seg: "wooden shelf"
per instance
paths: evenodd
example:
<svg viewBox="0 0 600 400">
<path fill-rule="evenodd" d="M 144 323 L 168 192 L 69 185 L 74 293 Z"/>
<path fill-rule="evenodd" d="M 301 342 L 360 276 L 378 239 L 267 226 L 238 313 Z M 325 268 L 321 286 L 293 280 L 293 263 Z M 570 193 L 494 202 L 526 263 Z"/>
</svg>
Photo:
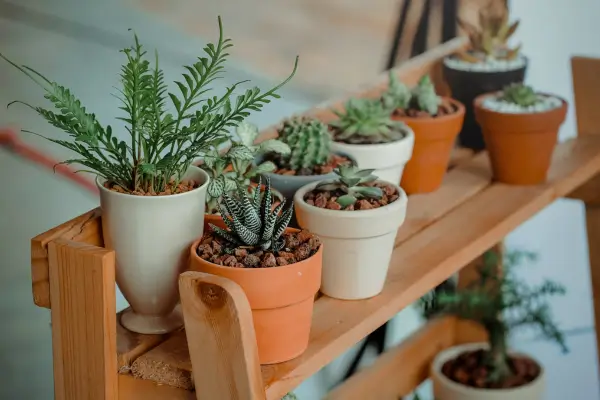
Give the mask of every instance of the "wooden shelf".
<svg viewBox="0 0 600 400">
<path fill-rule="evenodd" d="M 537 186 L 517 187 L 492 182 L 487 154 L 458 149 L 454 150 L 452 166 L 441 188 L 434 193 L 409 196 L 406 220 L 398 233 L 385 288 L 381 294 L 368 300 L 346 301 L 320 296 L 315 303 L 309 346 L 301 356 L 288 362 L 260 367 L 247 361 L 241 376 L 236 364 L 229 373 L 246 382 L 250 388 L 235 399 L 279 399 L 414 301 L 503 239 L 505 235 L 558 198 L 565 197 L 600 173 L 600 135 L 587 135 L 556 146 L 547 183 Z M 103 249 L 100 209 L 95 209 L 32 239 L 32 275 L 34 300 L 37 305 L 53 309 L 53 346 L 55 353 L 55 380 L 58 390 L 78 392 L 67 398 L 94 392 L 94 398 L 103 399 L 227 399 L 226 395 L 199 386 L 194 394 L 192 364 L 184 330 L 167 335 L 138 335 L 124 329 L 108 314 L 115 301 L 106 298 L 114 295 L 114 252 Z M 439 78 L 439 60 L 464 45 L 463 39 L 450 42 L 404 64 L 396 73 L 407 82 L 414 83 L 423 73 L 431 73 L 441 91 L 445 89 Z M 396 364 L 396 358 L 411 353 L 400 347 L 393 355 L 381 359 L 377 367 L 386 372 Z M 386 81 L 384 77 L 354 96 L 373 96 L 385 89 Z M 308 112 L 324 119 L 329 118 L 328 106 L 340 107 L 341 100 Z M 457 321 L 441 321 L 433 328 L 424 328 L 423 335 L 434 335 L 447 324 L 458 325 Z M 95 289 L 85 294 L 85 303 L 77 303 L 81 292 L 75 289 L 79 283 Z M 85 364 L 88 360 L 96 360 L 104 366 L 102 380 L 98 376 L 98 369 Z M 347 400 L 342 395 L 352 390 L 345 387 L 332 392 L 332 398 Z M 72 351 L 73 347 L 84 347 L 90 355 L 83 358 Z M 265 396 L 253 396 L 262 376 Z M 93 372 L 94 382 L 71 386 L 74 379 L 87 380 Z M 440 336 L 435 345 L 442 346 L 457 338 Z M 432 347 L 421 359 L 422 366 L 436 349 Z M 66 270 L 78 272 L 73 276 L 60 278 L 59 274 Z M 406 389 L 425 374 L 421 368 Z M 76 332 L 94 332 L 93 341 L 90 335 L 68 336 Z M 261 138 L 273 137 L 273 129 L 267 129 Z M 194 351 L 196 361 L 204 355 Z M 68 329 L 54 324 L 55 319 Z M 421 343 L 418 337 L 412 343 Z"/>
</svg>

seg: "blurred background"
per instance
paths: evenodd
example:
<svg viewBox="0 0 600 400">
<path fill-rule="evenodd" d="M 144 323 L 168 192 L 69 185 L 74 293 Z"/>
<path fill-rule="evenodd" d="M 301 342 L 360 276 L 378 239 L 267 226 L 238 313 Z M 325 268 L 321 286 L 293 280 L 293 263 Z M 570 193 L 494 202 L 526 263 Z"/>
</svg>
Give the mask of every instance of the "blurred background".
<svg viewBox="0 0 600 400">
<path fill-rule="evenodd" d="M 246 1 L 224 0 L 105 0 L 101 2 L 66 0 L 0 0 L 0 51 L 13 60 L 32 67 L 72 89 L 88 108 L 105 123 L 115 124 L 117 100 L 111 96 L 124 55 L 117 51 L 130 45 L 132 28 L 149 51 L 158 48 L 167 82 L 179 75 L 181 66 L 199 55 L 204 44 L 218 36 L 217 14 L 223 17 L 225 34 L 234 41 L 227 77 L 220 82 L 216 91 L 237 80 L 249 79 L 262 88 L 290 74 L 295 54 L 301 55 L 298 74 L 281 92 L 283 98 L 249 118 L 261 128 L 351 90 L 377 76 L 390 65 L 397 64 L 457 34 L 455 16 L 476 21 L 477 10 L 491 0 L 264 0 Z M 96 195 L 0 147 L 0 319 L 4 322 L 0 334 L 0 399 L 53 399 L 50 311 L 33 306 L 31 294 L 29 240 L 34 236 L 99 205 Z M 541 342 L 526 331 L 514 338 L 514 347 L 525 348 L 542 362 L 548 370 L 548 399 L 565 399 L 577 392 L 577 399 L 600 400 L 583 206 L 574 200 L 559 200 L 507 237 L 508 246 L 523 248 L 540 253 L 536 268 L 522 268 L 522 278 L 536 283 L 546 277 L 566 284 L 568 295 L 553 300 L 554 311 L 567 335 L 571 352 L 564 356 L 550 343 Z M 514 41 L 523 42 L 523 51 L 530 59 L 527 82 L 542 91 L 556 93 L 571 102 L 569 114 L 560 134 L 562 140 L 575 134 L 569 57 L 576 54 L 600 57 L 600 2 L 596 0 L 561 0 L 508 1 L 511 18 L 522 20 Z M 0 65 L 0 105 L 16 99 L 39 105 L 44 99 L 35 85 L 3 61 Z M 304 383 L 296 392 L 302 400 L 319 399 L 343 377 L 356 351 L 356 347 Z M 58 134 L 25 107 L 0 108 L 0 130 L 27 129 L 51 135 Z M 392 346 L 417 328 L 422 321 L 411 307 L 392 320 L 385 345 Z M 24 141 L 60 161 L 68 156 L 67 151 L 36 137 L 20 134 Z M 128 306 L 122 297 L 118 298 L 118 309 Z M 430 399 L 427 386 L 423 388 L 424 399 Z M 372 362 L 372 353 L 361 362 Z"/>
</svg>

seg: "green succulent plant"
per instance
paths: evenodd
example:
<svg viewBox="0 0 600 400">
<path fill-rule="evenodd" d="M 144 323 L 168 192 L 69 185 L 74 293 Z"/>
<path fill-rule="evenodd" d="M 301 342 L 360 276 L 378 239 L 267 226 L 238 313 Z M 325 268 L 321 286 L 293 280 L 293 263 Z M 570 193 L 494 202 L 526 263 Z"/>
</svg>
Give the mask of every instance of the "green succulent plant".
<svg viewBox="0 0 600 400">
<path fill-rule="evenodd" d="M 68 88 L 48 79 L 30 67 L 19 65 L 0 54 L 0 56 L 43 89 L 45 98 L 51 102 L 57 112 L 18 101 L 9 104 L 19 103 L 28 107 L 45 119 L 53 126 L 65 132 L 72 140 L 50 138 L 31 131 L 23 131 L 41 136 L 48 140 L 71 150 L 79 156 L 62 163 L 82 165 L 85 172 L 92 172 L 129 193 L 137 192 L 158 193 L 166 191 L 173 177 L 176 185 L 196 158 L 227 141 L 229 130 L 237 126 L 253 111 L 258 111 L 273 98 L 279 98 L 277 92 L 296 72 L 297 60 L 292 73 L 286 80 L 263 93 L 258 87 L 247 90 L 232 101 L 233 94 L 242 82 L 235 83 L 219 96 L 208 96 L 213 82 L 221 78 L 231 43 L 231 39 L 224 38 L 222 25 L 219 17 L 219 38 L 216 44 L 209 43 L 204 49 L 205 57 L 199 57 L 195 63 L 186 66 L 181 80 L 174 82 L 178 90 L 170 92 L 164 80 L 164 73 L 159 67 L 158 52 L 148 60 L 144 49 L 134 34 L 134 45 L 121 51 L 126 56 L 126 62 L 121 69 L 120 80 L 122 85 L 116 96 L 122 104 L 119 108 L 125 115 L 119 118 L 128 134 L 128 140 L 120 140 L 111 126 L 101 124 L 95 114 L 89 112 Z"/>
<path fill-rule="evenodd" d="M 225 193 L 231 194 L 240 189 L 249 191 L 252 195 L 255 189 L 251 184 L 251 179 L 261 174 L 274 171 L 276 167 L 272 161 L 265 161 L 258 164 L 254 163 L 257 157 L 268 153 L 285 155 L 290 153 L 290 149 L 287 144 L 277 139 L 265 140 L 257 145 L 253 144 L 258 135 L 258 128 L 254 125 L 244 121 L 237 126 L 236 133 L 240 140 L 231 141 L 231 146 L 225 154 L 220 154 L 217 148 L 213 147 L 206 155 L 201 168 L 207 172 L 211 179 L 207 189 L 207 212 L 212 214 L 218 212 L 218 202 Z"/>
<path fill-rule="evenodd" d="M 258 248 L 262 250 L 269 250 L 276 252 L 282 249 L 285 243 L 282 236 L 291 219 L 293 211 L 293 202 L 284 211 L 285 199 L 278 205 L 272 209 L 272 201 L 270 180 L 267 176 L 265 188 L 262 189 L 261 181 L 259 177 L 258 187 L 253 195 L 249 194 L 247 190 L 238 189 L 236 198 L 227 193 L 224 194 L 218 208 L 228 229 L 223 229 L 209 223 L 215 234 L 226 242 L 229 248 L 243 247 Z"/>
<path fill-rule="evenodd" d="M 532 106 L 539 102 L 540 98 L 532 87 L 525 85 L 521 83 L 515 83 L 507 86 L 503 89 L 500 99 L 507 102 L 518 105 L 522 107 L 527 107 Z"/>
<path fill-rule="evenodd" d="M 477 63 L 482 62 L 489 58 L 497 60 L 513 60 L 519 55 L 522 45 L 512 48 L 507 45 L 508 41 L 516 31 L 519 25 L 519 19 L 509 24 L 508 16 L 508 12 L 505 8 L 501 14 L 493 10 L 493 2 L 490 2 L 488 8 L 482 8 L 479 13 L 479 28 L 459 18 L 457 21 L 460 27 L 464 29 L 470 40 L 470 48 L 457 54 L 458 59 L 471 63 Z"/>
<path fill-rule="evenodd" d="M 536 287 L 531 287 L 516 275 L 513 268 L 526 259 L 535 260 L 535 254 L 522 251 L 513 251 L 505 253 L 502 257 L 495 251 L 489 251 L 484 254 L 484 261 L 479 272 L 479 278 L 462 289 L 440 292 L 434 295 L 421 298 L 419 302 L 420 306 L 426 308 L 433 307 L 439 314 L 449 314 L 480 323 L 487 332 L 490 349 L 486 354 L 485 363 L 490 372 L 488 378 L 490 382 L 497 383 L 504 381 L 513 374 L 509 365 L 508 346 L 507 340 L 510 333 L 516 329 L 528 326 L 536 328 L 541 332 L 542 336 L 557 343 L 563 351 L 567 351 L 564 336 L 552 319 L 549 306 L 544 300 L 550 296 L 565 294 L 564 286 L 548 280 Z"/>
<path fill-rule="evenodd" d="M 419 110 L 425 111 L 433 116 L 437 115 L 439 107 L 442 101 L 441 97 L 436 94 L 435 87 L 429 76 L 430 75 L 425 75 L 419 79 L 418 85 L 413 88 L 412 93 L 415 103 Z"/>
<path fill-rule="evenodd" d="M 384 193 L 381 188 L 369 186 L 364 186 L 364 184 L 376 181 L 378 177 L 372 174 L 374 169 L 359 170 L 356 166 L 350 165 L 341 165 L 333 170 L 338 175 L 338 179 L 334 181 L 327 181 L 321 182 L 316 186 L 316 190 L 333 192 L 340 189 L 345 194 L 336 198 L 336 202 L 344 208 L 354 204 L 360 199 L 367 198 L 381 199 Z"/>
<path fill-rule="evenodd" d="M 392 110 L 384 105 L 380 99 L 374 99 L 356 98 L 348 100 L 345 105 L 345 110 L 342 112 L 335 110 L 332 111 L 340 118 L 330 124 L 337 131 L 335 135 L 335 140 L 355 144 L 372 144 L 393 142 L 403 139 L 406 134 L 406 125 L 400 121 L 395 121 L 391 119 L 391 114 Z"/>
<path fill-rule="evenodd" d="M 283 157 L 283 163 L 282 167 L 296 171 L 306 168 L 312 169 L 317 166 L 325 164 L 331 155 L 331 136 L 327 125 L 315 118 L 303 117 L 298 117 L 285 121 L 278 131 L 280 140 L 287 144 L 291 150 L 289 156 Z"/>
<path fill-rule="evenodd" d="M 389 77 L 389 82 L 387 90 L 382 94 L 382 101 L 385 107 L 386 108 L 393 111 L 397 109 L 407 109 L 411 101 L 413 94 L 407 85 L 406 85 L 398 79 L 397 74 L 390 70 Z"/>
<path fill-rule="evenodd" d="M 298 400 L 298 397 L 292 392 L 288 393 L 280 400 Z"/>
</svg>

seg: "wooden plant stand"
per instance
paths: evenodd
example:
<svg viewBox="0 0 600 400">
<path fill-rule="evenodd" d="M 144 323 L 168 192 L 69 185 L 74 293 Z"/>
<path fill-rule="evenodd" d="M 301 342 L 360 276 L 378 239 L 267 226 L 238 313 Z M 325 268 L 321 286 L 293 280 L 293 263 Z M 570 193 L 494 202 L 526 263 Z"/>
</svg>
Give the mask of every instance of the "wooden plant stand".
<svg viewBox="0 0 600 400">
<path fill-rule="evenodd" d="M 180 278 L 180 291 L 186 329 L 167 335 L 141 335 L 132 333 L 119 326 L 115 304 L 115 253 L 103 247 L 100 209 L 95 209 L 32 239 L 32 273 L 34 302 L 39 306 L 52 309 L 55 399 L 163 400 L 178 399 L 218 400 L 252 400 L 279 399 L 428 291 L 461 269 L 461 279 L 467 279 L 473 269 L 465 268 L 484 252 L 502 241 L 503 237 L 555 200 L 571 194 L 586 201 L 589 242 L 600 239 L 600 134 L 600 114 L 595 111 L 600 99 L 600 60 L 574 58 L 573 65 L 579 137 L 557 145 L 547 183 L 539 186 L 521 187 L 492 183 L 487 154 L 458 149 L 454 152 L 452 166 L 441 188 L 432 194 L 410 196 L 406 221 L 398 233 L 385 288 L 379 296 L 364 301 L 342 301 L 320 295 L 315 304 L 309 347 L 305 353 L 293 360 L 281 364 L 260 366 L 248 302 L 239 286 L 223 278 L 192 272 L 183 273 Z M 370 367 L 359 372 L 330 393 L 327 398 L 339 400 L 394 399 L 409 393 L 427 377 L 428 365 L 437 352 L 451 345 L 483 339 L 482 330 L 476 326 L 450 317 L 431 321 L 399 346 L 385 353 Z M 455 39 L 407 62 L 396 70 L 401 79 L 412 85 L 425 73 L 431 73 L 441 90 L 440 59 L 465 45 L 464 39 Z M 595 294 L 596 322 L 600 322 L 600 249 L 590 243 L 592 275 Z M 385 88 L 387 79 L 384 75 L 379 81 L 353 96 L 376 96 Z M 323 106 L 309 112 L 327 120 L 331 115 Z M 273 136 L 271 128 L 262 137 Z M 341 106 L 341 101 L 327 106 Z"/>
</svg>

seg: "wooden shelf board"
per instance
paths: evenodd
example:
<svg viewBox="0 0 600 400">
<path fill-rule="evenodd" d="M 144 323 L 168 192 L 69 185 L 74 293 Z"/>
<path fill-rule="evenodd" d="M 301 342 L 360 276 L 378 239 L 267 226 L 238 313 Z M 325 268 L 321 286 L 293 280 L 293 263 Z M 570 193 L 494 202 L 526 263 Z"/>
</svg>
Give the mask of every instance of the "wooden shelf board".
<svg viewBox="0 0 600 400">
<path fill-rule="evenodd" d="M 285 363 L 261 367 L 268 399 L 278 399 L 417 299 L 496 243 L 512 230 L 559 197 L 563 197 L 600 171 L 600 138 L 590 136 L 568 141 L 557 146 L 548 181 L 545 185 L 522 187 L 491 183 L 485 154 L 478 155 L 449 172 L 442 188 L 434 193 L 410 197 L 406 222 L 399 232 L 399 244 L 394 251 L 385 288 L 379 296 L 364 301 L 344 301 L 322 296 L 315 303 L 309 348 L 300 357 Z M 189 375 L 191 365 L 184 335 L 176 335 L 137 359 L 136 364 L 148 357 L 157 363 L 163 362 L 183 374 Z"/>
</svg>

